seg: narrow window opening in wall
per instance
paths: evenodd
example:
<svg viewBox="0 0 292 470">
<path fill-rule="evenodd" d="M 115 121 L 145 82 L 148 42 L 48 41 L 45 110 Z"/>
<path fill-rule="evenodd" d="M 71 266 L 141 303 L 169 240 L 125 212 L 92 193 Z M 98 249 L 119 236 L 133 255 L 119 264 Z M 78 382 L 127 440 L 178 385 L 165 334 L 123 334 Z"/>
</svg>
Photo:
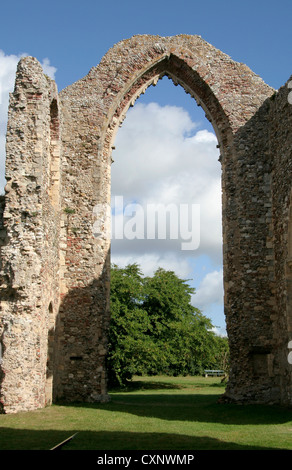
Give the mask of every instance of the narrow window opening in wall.
<svg viewBox="0 0 292 470">
<path fill-rule="evenodd" d="M 53 305 L 52 300 L 49 304 L 48 308 L 49 318 L 48 342 L 47 359 L 47 378 L 52 376 L 53 372 L 54 362 L 54 352 L 55 330 L 55 322 Z"/>
<path fill-rule="evenodd" d="M 58 109 L 57 100 L 53 99 L 50 106 L 50 134 L 51 140 L 58 140 L 59 138 L 59 126 Z"/>
<path fill-rule="evenodd" d="M 70 360 L 73 361 L 82 361 L 83 359 L 83 357 L 81 356 L 70 356 Z"/>
<path fill-rule="evenodd" d="M 0 365 L 1 365 L 3 357 L 3 348 L 2 341 L 0 341 Z"/>
<path fill-rule="evenodd" d="M 186 94 L 181 86 L 175 87 L 170 79 L 165 77 L 154 87 L 150 87 L 129 110 L 113 144 L 112 163 L 112 185 L 111 194 L 112 216 L 111 262 L 122 268 L 130 264 L 138 264 L 144 276 L 152 276 L 159 267 L 173 271 L 182 279 L 189 279 L 188 283 L 197 290 L 192 299 L 192 304 L 201 310 L 204 315 L 209 318 L 219 334 L 225 336 L 226 330 L 223 306 L 222 216 L 221 195 L 221 165 L 219 161 L 220 154 L 217 139 L 211 123 L 206 118 L 203 109 L 197 106 L 196 101 Z M 159 235 L 159 213 L 156 212 L 156 224 L 153 228 L 153 218 L 148 220 L 150 204 L 158 205 L 166 211 L 172 205 L 177 209 L 174 215 L 177 225 L 171 235 L 171 218 L 165 218 L 165 225 Z M 195 219 L 196 215 L 191 211 L 192 205 L 199 205 L 200 212 L 199 219 Z M 186 209 L 186 221 L 182 227 L 181 209 Z M 191 234 L 196 242 L 199 230 L 199 243 L 191 244 Z"/>
</svg>

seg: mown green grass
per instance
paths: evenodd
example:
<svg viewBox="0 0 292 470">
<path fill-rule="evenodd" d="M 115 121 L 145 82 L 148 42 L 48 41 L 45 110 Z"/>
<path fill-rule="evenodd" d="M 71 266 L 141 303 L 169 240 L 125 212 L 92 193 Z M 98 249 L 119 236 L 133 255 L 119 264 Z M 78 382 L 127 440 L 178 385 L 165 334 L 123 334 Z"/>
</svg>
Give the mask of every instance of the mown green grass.
<svg viewBox="0 0 292 470">
<path fill-rule="evenodd" d="M 279 449 L 292 450 L 292 409 L 277 406 L 241 405 L 218 404 L 217 400 L 224 391 L 224 386 L 220 382 L 220 378 L 186 377 L 160 377 L 136 377 L 126 390 L 111 390 L 111 402 L 106 404 L 59 404 L 40 410 L 12 415 L 0 415 L 0 450 L 48 450 L 73 434 L 78 433 L 63 449 L 68 450 L 240 450 L 258 449 L 262 450 Z"/>
</svg>

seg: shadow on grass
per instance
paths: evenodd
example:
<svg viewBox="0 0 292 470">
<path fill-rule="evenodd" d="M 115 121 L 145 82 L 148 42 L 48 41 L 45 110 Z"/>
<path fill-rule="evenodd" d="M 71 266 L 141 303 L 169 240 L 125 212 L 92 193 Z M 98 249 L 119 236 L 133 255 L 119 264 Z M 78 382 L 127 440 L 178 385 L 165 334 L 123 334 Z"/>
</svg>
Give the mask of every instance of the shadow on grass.
<svg viewBox="0 0 292 470">
<path fill-rule="evenodd" d="M 27 429 L 14 429 L 7 428 L 1 430 L 0 435 L 0 450 L 50 450 L 74 433 L 78 433 L 72 440 L 62 447 L 62 450 L 135 450 L 189 450 L 269 450 L 273 448 L 257 446 L 242 445 L 231 442 L 227 442 L 205 436 L 195 437 L 186 435 L 165 433 L 131 432 L 115 432 L 103 431 L 99 432 L 89 431 L 56 431 L 52 430 L 40 431 L 34 431 Z M 13 433 L 13 441 L 11 438 L 10 433 Z"/>
<path fill-rule="evenodd" d="M 148 390 L 181 390 L 186 389 L 187 384 L 177 384 L 169 382 L 152 380 L 154 381 L 134 380 L 136 381 L 128 381 L 126 385 L 121 387 L 119 386 L 111 388 L 109 392 L 111 394 L 122 393 L 120 392 L 127 393 L 136 392 Z M 219 390 L 223 394 L 225 390 L 226 384 L 221 382 L 215 383 L 207 383 L 200 383 L 197 385 L 192 385 L 193 389 L 215 388 Z"/>
<path fill-rule="evenodd" d="M 126 392 L 128 393 L 147 390 L 179 390 L 185 388 L 177 384 L 170 383 L 159 381 L 160 382 L 154 381 L 144 381 L 136 380 L 134 381 L 129 381 L 125 386 L 121 387 L 113 387 L 110 391 L 110 393 L 117 393 Z"/>
<path fill-rule="evenodd" d="M 208 450 L 237 450 L 258 449 L 265 450 L 265 447 L 246 446 L 242 446 L 235 443 L 222 441 L 218 439 L 212 438 L 206 436 L 198 437 L 194 437 L 186 435 L 165 433 L 117 432 L 110 432 L 91 432 L 77 435 L 76 439 L 70 442 L 66 449 L 70 450 L 87 449 L 118 450 Z"/>
<path fill-rule="evenodd" d="M 255 405 L 217 404 L 218 395 L 180 394 L 132 394 L 115 393 L 111 395 L 111 402 L 104 404 L 79 403 L 69 404 L 62 403 L 63 406 L 69 406 L 100 409 L 115 412 L 126 413 L 141 417 L 156 418 L 168 421 L 181 421 L 224 424 L 231 425 L 259 425 L 282 424 L 292 421 L 292 409 L 279 406 Z"/>
</svg>

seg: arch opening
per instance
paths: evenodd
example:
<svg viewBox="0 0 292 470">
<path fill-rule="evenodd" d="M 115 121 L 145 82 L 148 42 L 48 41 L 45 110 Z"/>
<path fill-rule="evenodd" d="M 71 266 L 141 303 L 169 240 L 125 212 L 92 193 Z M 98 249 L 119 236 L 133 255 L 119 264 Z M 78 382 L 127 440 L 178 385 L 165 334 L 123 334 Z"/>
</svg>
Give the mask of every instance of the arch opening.
<svg viewBox="0 0 292 470">
<path fill-rule="evenodd" d="M 171 79 L 175 86 L 180 85 L 196 102 L 204 111 L 207 119 L 211 122 L 218 141 L 218 146 L 223 153 L 225 147 L 232 144 L 232 138 L 230 124 L 226 115 L 213 91 L 205 80 L 204 81 L 197 71 L 188 66 L 187 62 L 172 54 L 164 57 L 144 71 L 122 90 L 114 102 L 109 112 L 109 120 L 104 143 L 106 152 L 114 148 L 114 143 L 118 129 L 122 124 L 128 109 L 134 106 L 135 101 L 146 92 L 147 88 L 152 85 L 156 86 L 159 80 L 166 76 Z"/>
<path fill-rule="evenodd" d="M 156 88 L 148 88 L 144 96 L 134 103 L 128 111 L 122 127 L 116 134 L 114 144 L 115 148 L 112 157 L 112 237 L 111 256 L 114 264 L 124 268 L 127 264 L 137 263 L 141 268 L 144 275 L 151 276 L 160 267 L 173 271 L 182 279 L 190 279 L 190 284 L 198 290 L 192 301 L 193 305 L 201 310 L 203 314 L 210 318 L 218 334 L 226 336 L 225 322 L 223 308 L 222 223 L 221 180 L 221 166 L 218 160 L 219 154 L 216 136 L 204 113 L 177 82 L 178 87 L 174 86 L 172 78 L 165 74 L 160 82 L 152 83 Z M 200 219 L 203 218 L 203 228 L 199 245 L 192 248 L 190 243 L 183 251 L 182 246 L 186 240 L 181 230 L 176 230 L 171 235 L 171 227 L 178 228 L 177 217 L 181 212 L 182 208 L 188 206 L 188 214 L 182 223 L 187 222 L 182 228 L 188 227 L 188 234 L 199 229 L 191 215 L 191 208 L 197 205 L 201 205 Z M 213 296 L 207 311 L 205 305 L 207 288 L 211 290 L 213 284 Z M 168 105 L 159 103 L 159 93 L 166 93 Z M 115 239 L 116 228 L 124 230 L 122 239 Z M 149 224 L 156 229 L 151 238 L 147 237 Z M 200 306 L 196 302 L 199 285 L 201 285 Z M 123 221 L 125 226 L 121 227 L 121 210 L 124 214 Z M 153 212 L 148 210 L 151 205 L 155 207 Z M 161 221 L 164 231 L 159 232 Z M 210 237 L 215 231 L 216 237 Z M 152 93 L 156 94 L 153 102 Z"/>
<path fill-rule="evenodd" d="M 230 147 L 232 140 L 230 125 L 224 112 L 213 92 L 205 81 L 204 82 L 197 72 L 191 69 L 185 61 L 174 55 L 170 54 L 161 59 L 133 80 L 132 84 L 127 86 L 127 91 L 123 90 L 123 97 L 119 96 L 115 101 L 116 109 L 111 111 L 112 116 L 111 123 L 108 127 L 104 150 L 108 150 L 112 164 L 112 173 L 118 159 L 117 155 L 116 144 L 118 140 L 118 130 L 122 126 L 129 109 L 141 104 L 141 102 L 147 102 L 150 91 L 154 87 L 159 90 L 163 82 L 167 81 L 173 90 L 180 90 L 190 102 L 189 110 L 191 107 L 197 110 L 196 115 L 200 117 L 200 121 L 206 122 L 210 123 L 209 128 L 211 127 L 214 139 L 214 165 L 218 165 L 217 169 L 220 174 L 220 195 L 217 188 L 218 199 L 220 197 L 220 253 L 222 256 L 222 212 L 224 209 L 225 198 L 221 196 L 224 189 L 222 187 L 221 166 L 217 161 L 222 162 L 224 149 Z M 213 280 L 220 284 L 219 277 L 223 278 L 223 266 L 222 257 L 214 268 L 214 263 L 210 263 L 213 268 Z M 206 260 L 202 252 L 201 259 L 209 263 L 210 258 Z M 145 236 L 147 227 L 144 223 L 144 234 L 139 236 Z M 123 202 L 126 203 L 132 202 L 126 197 Z M 225 326 L 223 328 L 224 334 L 226 334 Z M 146 241 L 153 243 L 152 239 Z M 182 167 L 185 165 L 182 160 Z M 216 229 L 218 233 L 218 224 Z M 189 197 L 189 205 L 191 205 Z"/>
</svg>

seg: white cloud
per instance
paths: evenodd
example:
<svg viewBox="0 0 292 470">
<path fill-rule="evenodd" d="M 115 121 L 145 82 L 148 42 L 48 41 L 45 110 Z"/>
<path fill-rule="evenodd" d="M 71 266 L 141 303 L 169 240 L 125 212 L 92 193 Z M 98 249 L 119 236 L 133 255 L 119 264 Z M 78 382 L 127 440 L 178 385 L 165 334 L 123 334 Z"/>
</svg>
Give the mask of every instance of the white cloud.
<svg viewBox="0 0 292 470">
<path fill-rule="evenodd" d="M 200 246 L 192 255 L 197 256 L 207 252 L 217 262 L 221 260 L 222 243 L 221 228 L 221 169 L 218 159 L 217 139 L 214 134 L 206 130 L 196 130 L 197 126 L 184 109 L 172 106 L 162 107 L 155 103 L 146 105 L 138 103 L 130 110 L 124 123 L 116 138 L 116 149 L 113 154 L 114 162 L 112 166 L 112 196 L 122 195 L 126 204 L 134 201 L 142 206 L 146 215 L 147 205 L 160 203 L 165 205 L 174 204 L 179 208 L 181 204 L 191 205 L 200 204 Z M 176 240 L 156 240 L 156 250 L 168 252 L 179 246 Z M 128 244 L 126 240 L 123 244 L 123 250 L 138 250 L 137 243 Z M 113 248 L 122 249 L 121 242 L 113 241 Z M 150 246 L 141 243 L 141 253 Z"/>
<path fill-rule="evenodd" d="M 222 327 L 213 327 L 212 330 L 217 336 L 226 337 L 227 337 L 227 332 L 226 328 Z"/>
<path fill-rule="evenodd" d="M 119 132 L 116 139 L 116 150 L 114 154 L 115 163 L 113 167 L 113 184 L 116 194 L 134 194 L 137 198 L 142 199 L 146 196 L 154 200 L 164 198 L 166 203 L 168 200 L 170 186 L 174 192 L 172 198 L 183 199 L 197 198 L 198 194 L 206 187 L 206 175 L 209 181 L 218 177 L 218 168 L 220 176 L 220 166 L 216 160 L 218 152 L 216 148 L 217 139 L 214 134 L 207 131 L 199 131 L 192 136 L 196 128 L 189 115 L 184 109 L 172 106 L 166 106 L 162 107 L 155 103 L 145 105 L 138 103 L 128 113 L 122 128 Z M 163 191 L 165 188 L 169 189 L 164 195 Z"/>
<path fill-rule="evenodd" d="M 112 262 L 116 264 L 120 267 L 124 267 L 130 264 L 137 264 L 142 268 L 143 275 L 148 276 L 152 276 L 159 266 L 165 270 L 174 271 L 180 278 L 185 279 L 190 275 L 190 266 L 187 259 L 183 259 L 178 257 L 173 253 L 167 253 L 166 255 L 154 253 L 149 253 L 134 255 L 136 254 L 128 255 L 119 254 L 115 253 L 112 257 Z"/>
<path fill-rule="evenodd" d="M 43 69 L 44 73 L 54 80 L 55 80 L 55 75 L 57 71 L 56 67 L 55 67 L 50 64 L 50 60 L 48 58 L 44 58 L 42 62 L 41 61 L 41 65 Z"/>
<path fill-rule="evenodd" d="M 223 270 L 221 269 L 207 273 L 200 284 L 193 298 L 196 306 L 200 309 L 204 311 L 211 304 L 222 304 L 223 300 Z"/>
<path fill-rule="evenodd" d="M 5 185 L 5 141 L 9 100 L 9 93 L 13 91 L 15 79 L 15 75 L 18 63 L 21 57 L 29 55 L 25 53 L 18 55 L 7 55 L 0 49 L 0 192 L 2 192 Z M 53 79 L 55 78 L 56 68 L 51 65 L 50 64 L 49 58 L 44 58 L 41 64 L 45 73 Z"/>
<path fill-rule="evenodd" d="M 145 275 L 151 275 L 159 266 L 174 271 L 180 278 L 194 280 L 190 284 L 197 288 L 193 300 L 195 306 L 199 308 L 207 315 L 214 312 L 219 324 L 224 324 L 223 311 L 222 253 L 221 204 L 221 166 L 218 160 L 219 153 L 215 134 L 206 130 L 199 130 L 197 124 L 193 122 L 186 110 L 173 106 L 161 106 L 156 103 L 145 104 L 137 103 L 127 114 L 127 118 L 118 133 L 115 144 L 116 149 L 113 153 L 112 178 L 112 201 L 116 195 L 123 196 L 124 203 L 134 202 L 140 204 L 146 215 L 149 203 L 161 203 L 166 206 L 172 203 L 178 206 L 182 204 L 200 204 L 200 244 L 198 249 L 193 251 L 181 251 L 181 240 L 142 240 L 112 240 L 112 261 L 121 266 L 137 262 Z M 200 284 L 198 280 L 202 275 L 201 256 L 207 257 L 209 268 Z M 116 217 L 121 218 L 121 213 Z"/>
</svg>

